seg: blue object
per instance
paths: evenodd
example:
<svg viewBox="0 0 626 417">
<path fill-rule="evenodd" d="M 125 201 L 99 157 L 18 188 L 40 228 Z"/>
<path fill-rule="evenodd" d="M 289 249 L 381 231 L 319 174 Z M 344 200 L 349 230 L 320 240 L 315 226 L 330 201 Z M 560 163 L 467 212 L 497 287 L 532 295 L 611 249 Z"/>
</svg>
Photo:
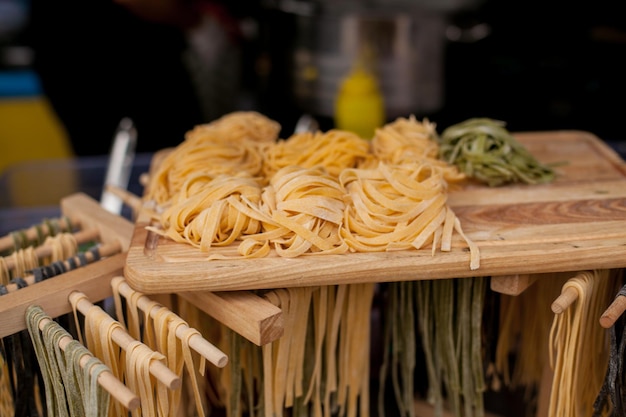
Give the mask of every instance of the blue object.
<svg viewBox="0 0 626 417">
<path fill-rule="evenodd" d="M 7 70 L 3 71 L 0 71 L 0 98 L 30 97 L 40 95 L 41 93 L 41 89 L 40 82 L 36 74 L 31 70 Z"/>
</svg>

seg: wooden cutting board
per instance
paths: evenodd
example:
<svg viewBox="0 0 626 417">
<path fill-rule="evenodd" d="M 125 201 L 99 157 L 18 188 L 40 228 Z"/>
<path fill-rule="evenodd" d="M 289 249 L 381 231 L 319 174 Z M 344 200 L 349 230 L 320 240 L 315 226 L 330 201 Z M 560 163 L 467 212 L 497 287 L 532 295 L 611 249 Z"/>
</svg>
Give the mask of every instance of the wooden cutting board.
<svg viewBox="0 0 626 417">
<path fill-rule="evenodd" d="M 264 289 L 288 287 L 488 276 L 515 279 L 528 274 L 536 274 L 626 267 L 626 163 L 607 145 L 591 133 L 579 131 L 517 132 L 515 136 L 542 162 L 558 164 L 558 177 L 553 183 L 542 185 L 513 185 L 494 188 L 475 185 L 449 192 L 449 203 L 459 217 L 464 232 L 480 247 L 480 269 L 470 271 L 468 249 L 459 236 L 450 252 L 436 251 L 433 256 L 431 249 L 373 253 L 355 253 L 340 255 L 305 256 L 287 259 L 275 255 L 260 259 L 206 260 L 206 254 L 190 246 L 154 236 L 146 231 L 146 216 L 139 215 L 125 266 L 127 282 L 135 289 L 148 294 L 200 290 L 219 291 Z M 237 253 L 235 246 L 218 250 L 231 254 Z"/>
</svg>

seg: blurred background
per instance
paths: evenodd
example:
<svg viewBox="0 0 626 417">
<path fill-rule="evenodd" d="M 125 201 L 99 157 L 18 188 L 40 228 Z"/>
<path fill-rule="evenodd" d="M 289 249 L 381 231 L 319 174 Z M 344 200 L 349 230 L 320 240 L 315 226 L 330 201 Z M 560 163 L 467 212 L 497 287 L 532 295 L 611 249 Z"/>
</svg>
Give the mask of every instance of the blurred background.
<svg viewBox="0 0 626 417">
<path fill-rule="evenodd" d="M 187 130 L 236 110 L 257 110 L 281 123 L 283 139 L 290 135 L 303 114 L 314 116 L 323 130 L 336 126 L 334 105 L 342 81 L 364 56 L 383 98 L 385 120 L 412 115 L 435 122 L 438 130 L 471 117 L 488 117 L 505 121 L 510 131 L 524 131 L 577 129 L 592 132 L 625 155 L 626 137 L 622 124 L 626 89 L 626 25 L 623 2 L 606 0 L 571 2 L 556 0 L 255 0 L 208 1 L 200 0 L 92 0 L 0 0 L 0 183 L 3 206 L 37 206 L 77 187 L 98 196 L 117 127 L 123 118 L 131 118 L 137 133 L 133 175 L 146 169 L 154 152 L 181 143 Z M 69 187 L 46 187 L 51 178 Z M 132 191 L 142 192 L 133 176 L 129 186 Z"/>
</svg>

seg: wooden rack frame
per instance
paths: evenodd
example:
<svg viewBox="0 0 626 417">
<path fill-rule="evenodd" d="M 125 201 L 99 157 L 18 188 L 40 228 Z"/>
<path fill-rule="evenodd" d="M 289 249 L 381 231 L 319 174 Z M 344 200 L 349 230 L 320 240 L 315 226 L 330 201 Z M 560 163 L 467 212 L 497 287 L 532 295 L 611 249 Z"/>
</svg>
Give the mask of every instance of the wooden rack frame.
<svg viewBox="0 0 626 417">
<path fill-rule="evenodd" d="M 130 246 L 134 227 L 133 222 L 104 210 L 97 201 L 82 192 L 68 196 L 60 201 L 62 214 L 78 222 L 83 230 L 89 230 L 90 236 L 99 236 L 101 242 L 108 244 L 119 244 L 121 252 L 84 267 L 70 271 L 51 280 L 46 280 L 0 297 L 0 314 L 4 318 L 0 323 L 0 338 L 27 329 L 24 316 L 27 306 L 38 303 L 53 319 L 72 311 L 68 298 L 72 291 L 82 291 L 94 303 L 112 296 L 111 283 L 112 277 L 123 276 L 126 260 L 126 252 Z M 278 339 L 283 333 L 282 313 L 280 309 L 252 292 L 244 291 L 236 294 L 203 292 L 197 293 L 186 292 L 180 295 L 205 312 L 255 344 L 262 345 Z"/>
</svg>

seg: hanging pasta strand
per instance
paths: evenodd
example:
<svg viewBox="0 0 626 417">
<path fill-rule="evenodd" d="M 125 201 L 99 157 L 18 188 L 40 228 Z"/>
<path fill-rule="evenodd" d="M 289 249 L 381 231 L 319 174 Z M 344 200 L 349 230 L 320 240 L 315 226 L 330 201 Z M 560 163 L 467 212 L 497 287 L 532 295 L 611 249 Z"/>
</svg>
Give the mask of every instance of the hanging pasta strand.
<svg viewBox="0 0 626 417">
<path fill-rule="evenodd" d="M 53 251 L 58 247 L 51 239 L 64 233 L 64 229 L 71 229 L 70 220 L 56 221 L 51 220 L 30 229 L 14 232 L 3 239 L 6 256 L 0 257 L 0 295 L 7 294 L 10 289 L 24 288 L 35 281 L 34 277 L 30 279 L 32 271 L 40 271 L 43 265 L 51 261 L 44 257 L 40 258 L 37 253 L 36 246 L 45 242 L 48 249 Z M 31 348 L 31 340 L 25 331 L 4 338 L 0 362 L 1 369 L 0 382 L 3 407 L 8 410 L 17 405 L 15 412 L 21 413 L 24 407 L 31 407 L 27 403 L 35 403 L 27 397 L 34 395 L 33 392 L 37 390 L 34 377 L 37 373 L 29 367 L 36 359 Z M 10 245 L 9 238 L 15 243 L 12 251 L 8 249 Z"/>
<path fill-rule="evenodd" d="M 209 360 L 217 366 L 224 367 L 228 359 L 226 355 L 203 338 L 199 331 L 191 327 L 177 314 L 157 302 L 150 299 L 140 292 L 132 290 L 122 277 L 114 277 L 111 282 L 117 315 L 122 318 L 127 317 L 126 326 L 132 336 L 141 341 L 154 350 L 164 354 L 167 359 L 168 367 L 182 379 L 184 369 L 190 380 L 188 385 L 192 388 L 197 415 L 204 416 L 203 403 L 197 379 L 204 376 L 205 366 L 205 360 Z M 169 406 L 168 415 L 174 415 L 181 411 L 181 390 L 170 390 L 168 394 Z M 192 346 L 200 355 L 200 364 L 197 372 L 194 355 L 191 350 Z M 123 295 L 126 302 L 121 299 Z"/>
<path fill-rule="evenodd" d="M 551 417 L 567 416 L 572 417 L 592 415 L 595 399 L 602 386 L 608 364 L 609 351 L 605 331 L 595 320 L 601 313 L 610 300 L 607 294 L 615 294 L 616 280 L 609 270 L 600 270 L 581 273 L 565 282 L 563 289 L 574 288 L 579 294 L 575 302 L 561 314 L 555 315 L 551 328 L 549 349 L 550 365 L 554 372 L 553 381 L 549 404 L 549 412 Z"/>
<path fill-rule="evenodd" d="M 3 382 L 9 385 L 11 391 L 13 396 L 13 403 L 15 415 L 37 415 L 40 411 L 41 405 L 45 400 L 42 387 L 39 387 L 37 380 L 39 373 L 37 366 L 36 368 L 37 359 L 32 348 L 32 343 L 27 331 L 24 330 L 2 339 L 3 353 L 7 367 L 6 378 Z"/>
<path fill-rule="evenodd" d="M 70 334 L 56 322 L 50 319 L 39 306 L 30 306 L 26 312 L 26 320 L 28 328 L 42 373 L 46 396 L 47 415 L 58 417 L 70 416 L 75 417 L 83 416 L 88 417 L 104 417 L 108 415 L 110 396 L 103 387 L 96 382 L 101 372 L 106 372 L 109 368 L 96 358 L 82 345 L 73 339 L 62 350 L 60 342 L 61 338 L 71 338 Z M 82 369 L 79 361 L 85 354 L 91 358 Z"/>
<path fill-rule="evenodd" d="M 380 383 L 378 401 L 378 413 L 381 417 L 385 415 L 385 396 L 387 373 L 391 374 L 392 387 L 398 409 L 398 415 L 410 417 L 415 416 L 415 410 L 413 405 L 414 387 L 413 383 L 416 360 L 416 341 L 414 305 L 414 282 L 391 282 L 386 286 L 388 299 L 387 298 L 384 326 L 384 355 L 379 374 Z"/>
<path fill-rule="evenodd" d="M 322 391 L 323 353 L 327 327 L 329 287 L 323 286 L 312 292 L 312 321 L 310 325 L 313 329 L 309 333 L 314 341 L 305 344 L 309 348 L 307 357 L 313 357 L 312 365 L 305 366 L 304 357 L 298 358 L 298 361 L 301 365 L 299 370 L 300 376 L 298 379 L 303 382 L 297 387 L 296 398 L 302 398 L 301 404 L 312 404 L 313 415 L 317 417 L 322 417 L 324 411 Z M 306 387 L 307 384 L 304 378 L 308 378 L 308 390 Z M 305 349 L 301 350 L 303 356 L 305 353 Z"/>
<path fill-rule="evenodd" d="M 74 231 L 78 226 L 78 222 L 70 220 L 68 217 L 63 216 L 58 218 L 45 219 L 40 223 L 24 229 L 14 231 L 3 237 L 0 237 L 0 253 L 3 257 L 13 252 L 31 246 L 38 246 L 44 243 L 45 239 L 48 237 L 54 236 L 61 233 Z"/>
<path fill-rule="evenodd" d="M 515 296 L 500 294 L 501 313 L 494 363 L 495 371 L 502 379 L 503 386 L 513 389 L 523 388 L 525 392 L 525 398 L 528 403 L 532 403 L 533 396 L 540 384 L 545 370 L 549 366 L 548 349 L 550 329 L 554 317 L 554 313 L 551 308 L 553 302 L 559 295 L 565 282 L 572 276 L 568 273 L 552 273 L 543 275 L 521 294 Z"/>
<path fill-rule="evenodd" d="M 87 347 L 112 370 L 113 374 L 128 385 L 130 389 L 137 393 L 141 400 L 141 407 L 130 412 L 134 417 L 138 417 L 145 413 L 152 416 L 167 416 L 167 401 L 168 389 L 180 389 L 180 378 L 167 367 L 165 355 L 151 349 L 143 343 L 131 337 L 119 321 L 113 319 L 101 308 L 90 303 L 85 294 L 76 291 L 70 294 L 69 299 L 73 309 L 78 328 L 78 311 L 83 312 L 85 324 L 83 332 Z M 111 410 L 110 416 L 124 416 L 127 411 L 117 403 Z M 79 339 L 83 341 L 83 335 L 79 332 Z"/>
<path fill-rule="evenodd" d="M 347 302 L 347 297 L 349 285 L 339 285 L 333 288 L 329 295 L 329 301 L 328 305 L 329 309 L 328 316 L 329 318 L 325 346 L 325 351 L 327 360 L 326 369 L 326 389 L 324 399 L 324 403 L 325 417 L 331 416 L 332 403 L 338 390 L 338 363 L 337 348 L 340 338 L 340 326 L 342 322 L 344 307 Z"/>
<path fill-rule="evenodd" d="M 417 306 L 419 315 L 418 324 L 425 356 L 428 381 L 428 399 L 434 406 L 435 416 L 443 416 L 445 402 L 454 415 L 469 417 L 484 417 L 483 397 L 485 388 L 482 346 L 482 329 L 484 296 L 486 288 L 486 278 L 480 276 L 474 278 L 445 279 L 430 281 L 416 281 L 414 294 L 419 302 Z"/>
<path fill-rule="evenodd" d="M 9 374 L 9 367 L 4 358 L 5 355 L 0 351 L 0 414 L 9 416 L 14 414 L 13 396 L 10 384 L 11 384 L 11 380 Z"/>
<path fill-rule="evenodd" d="M 370 316 L 375 284 L 368 283 L 366 284 L 351 284 L 349 288 L 348 301 L 346 316 L 343 322 L 346 326 L 341 336 L 343 341 L 340 345 L 339 358 L 339 364 L 347 364 L 339 368 L 339 399 L 342 392 L 346 392 L 345 416 L 354 417 L 358 415 L 365 417 L 369 416 L 369 380 L 370 368 L 369 364 L 370 350 Z M 345 385 L 342 389 L 342 379 Z M 340 408 L 343 403 L 339 402 Z"/>
<path fill-rule="evenodd" d="M 435 360 L 435 352 L 434 348 L 435 344 L 434 337 L 436 325 L 433 319 L 431 301 L 433 296 L 432 281 L 423 280 L 415 283 L 416 299 L 416 303 L 419 333 L 424 354 L 428 383 L 429 381 L 426 399 L 434 408 L 434 415 L 439 416 L 443 415 L 444 409 L 444 400 L 441 388 L 443 386 L 441 369 L 439 362 Z"/>
<path fill-rule="evenodd" d="M 259 415 L 271 417 L 290 415 L 309 415 L 319 417 L 369 415 L 369 392 L 370 312 L 373 295 L 373 284 L 281 289 L 267 292 L 264 296 L 283 311 L 284 323 L 284 335 L 279 339 L 259 347 L 246 342 L 226 328 L 225 333 L 232 344 L 229 349 L 231 360 L 221 375 L 220 382 L 224 391 L 227 416 L 235 416 L 243 412 L 242 399 L 249 413 L 258 410 Z M 236 353 L 243 352 L 239 357 Z"/>
</svg>

